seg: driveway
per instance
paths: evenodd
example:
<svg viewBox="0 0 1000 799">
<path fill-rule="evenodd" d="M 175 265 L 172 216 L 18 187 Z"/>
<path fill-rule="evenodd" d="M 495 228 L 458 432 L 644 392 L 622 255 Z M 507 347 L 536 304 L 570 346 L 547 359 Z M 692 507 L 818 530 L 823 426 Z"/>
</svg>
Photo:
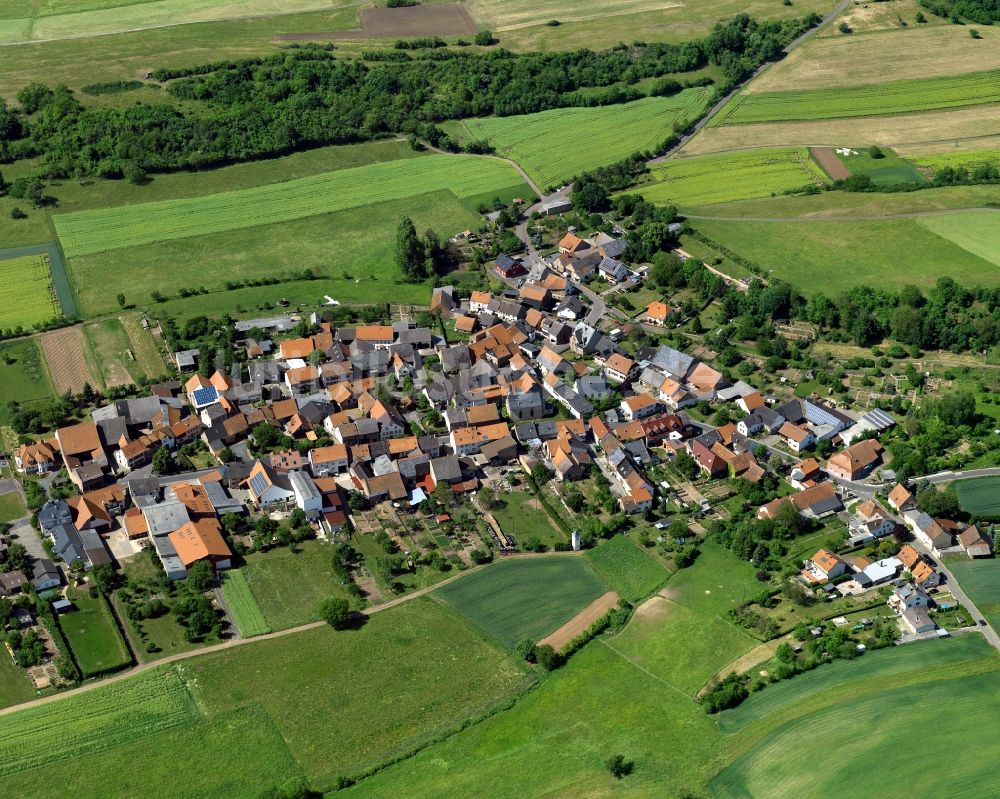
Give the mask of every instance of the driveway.
<svg viewBox="0 0 1000 799">
<path fill-rule="evenodd" d="M 8 534 L 11 542 L 17 542 L 22 544 L 30 556 L 36 559 L 50 558 L 43 545 L 40 536 L 31 525 L 29 519 L 26 518 L 13 522 Z"/>
</svg>

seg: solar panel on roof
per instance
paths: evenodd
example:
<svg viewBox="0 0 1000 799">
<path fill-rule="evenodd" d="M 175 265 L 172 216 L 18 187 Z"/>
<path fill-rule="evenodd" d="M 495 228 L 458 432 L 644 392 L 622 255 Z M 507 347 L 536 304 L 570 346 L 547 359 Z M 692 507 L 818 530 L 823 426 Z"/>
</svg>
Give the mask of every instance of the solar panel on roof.
<svg viewBox="0 0 1000 799">
<path fill-rule="evenodd" d="M 254 494 L 259 497 L 268 487 L 269 483 L 265 475 L 261 473 L 256 474 L 250 480 L 250 487 Z"/>
<path fill-rule="evenodd" d="M 203 387 L 195 390 L 193 396 L 196 405 L 202 405 L 211 403 L 218 399 L 218 390 L 214 387 Z"/>
</svg>

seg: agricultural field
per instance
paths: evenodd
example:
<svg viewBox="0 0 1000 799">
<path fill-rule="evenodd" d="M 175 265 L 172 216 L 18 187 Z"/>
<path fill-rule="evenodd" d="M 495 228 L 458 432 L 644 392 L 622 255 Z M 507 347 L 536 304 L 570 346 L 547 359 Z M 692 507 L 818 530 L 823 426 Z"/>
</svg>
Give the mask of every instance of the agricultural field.
<svg viewBox="0 0 1000 799">
<path fill-rule="evenodd" d="M 503 531 L 512 533 L 520 546 L 532 539 L 536 539 L 547 547 L 552 548 L 557 543 L 568 543 L 566 535 L 553 523 L 545 510 L 531 491 L 526 488 L 506 493 L 497 493 L 498 506 L 491 511 Z"/>
<path fill-rule="evenodd" d="M 925 183 L 926 179 L 910 162 L 902 158 L 889 148 L 880 148 L 883 158 L 872 158 L 867 148 L 861 147 L 856 148 L 844 147 L 834 151 L 836 157 L 852 175 L 867 175 L 876 186 L 892 185 L 902 183 Z M 843 154 L 846 150 L 850 154 Z"/>
<path fill-rule="evenodd" d="M 612 587 L 624 601 L 634 603 L 648 596 L 661 587 L 670 575 L 666 568 L 657 560 L 626 536 L 618 535 L 592 549 L 587 551 L 586 556 L 595 569 Z"/>
<path fill-rule="evenodd" d="M 100 375 L 91 370 L 97 367 L 97 361 L 89 351 L 89 345 L 82 327 L 74 326 L 42 334 L 39 339 L 41 347 L 55 390 L 61 395 L 68 391 L 75 394 L 80 393 L 88 383 L 92 387 L 101 385 Z"/>
<path fill-rule="evenodd" d="M 456 125 L 460 139 L 491 140 L 498 155 L 515 160 L 540 187 L 557 186 L 583 171 L 614 162 L 637 151 L 654 150 L 668 137 L 675 122 L 695 119 L 703 112 L 708 100 L 708 89 L 688 89 L 668 98 L 647 98 L 626 104 L 591 108 L 565 108 L 521 116 L 469 119 Z"/>
<path fill-rule="evenodd" d="M 1000 478 L 991 477 L 956 481 L 953 486 L 962 509 L 969 514 L 985 516 L 996 515 L 1000 516 Z"/>
<path fill-rule="evenodd" d="M 455 155 L 431 155 L 421 158 L 383 162 L 234 191 L 211 195 L 54 215 L 53 220 L 66 255 L 70 258 L 148 244 L 278 224 L 353 208 L 369 206 L 441 190 L 448 190 L 461 199 L 499 192 L 521 183 L 515 169 L 497 159 Z"/>
<path fill-rule="evenodd" d="M 89 366 L 91 374 L 99 376 L 100 380 L 97 387 L 101 389 L 138 383 L 137 378 L 130 369 L 132 362 L 128 355 L 129 347 L 129 340 L 119 320 L 113 318 L 85 325 L 84 330 L 86 341 L 85 355 L 89 356 Z"/>
<path fill-rule="evenodd" d="M 13 400 L 23 404 L 53 398 L 53 392 L 37 343 L 33 338 L 20 341 L 0 344 L 0 423 L 7 423 L 9 415 L 7 404 Z"/>
<path fill-rule="evenodd" d="M 55 297 L 48 259 L 46 255 L 26 255 L 12 258 L 0 258 L 0 330 L 30 329 L 34 325 L 51 321 L 62 316 L 62 312 Z"/>
<path fill-rule="evenodd" d="M 268 624 L 252 592 L 242 571 L 236 570 L 230 570 L 223 573 L 221 577 L 223 595 L 231 615 L 242 637 L 247 638 L 271 632 L 271 628 Z"/>
<path fill-rule="evenodd" d="M 550 557 L 515 559 L 500 562 L 438 589 L 434 594 L 506 646 L 511 647 L 523 640 L 538 640 L 559 627 L 609 589 L 584 558 L 569 554 Z"/>
<path fill-rule="evenodd" d="M 971 560 L 963 556 L 948 559 L 947 563 L 961 587 L 995 630 L 1000 631 L 1000 561 L 993 559 Z"/>
<path fill-rule="evenodd" d="M 981 165 L 1000 165 L 1000 149 L 994 148 L 988 148 L 976 150 L 965 150 L 953 148 L 947 151 L 933 152 L 926 152 L 923 148 L 919 148 L 918 154 L 907 154 L 908 160 L 931 176 L 939 170 L 946 167 L 957 168 L 963 167 L 970 171 Z"/>
<path fill-rule="evenodd" d="M 319 604 L 329 596 L 349 597 L 334 577 L 330 560 L 330 546 L 321 541 L 311 540 L 297 545 L 298 553 L 288 548 L 277 548 L 265 553 L 254 553 L 246 557 L 246 565 L 232 575 L 235 589 L 226 588 L 226 596 L 232 590 L 242 591 L 241 582 L 245 585 L 263 617 L 264 626 L 272 630 L 286 629 L 317 620 Z M 238 613 L 236 622 L 245 636 L 252 634 L 245 632 Z M 252 627 L 265 633 L 258 620 L 254 619 Z M 226 586 L 231 585 L 227 577 Z"/>
<path fill-rule="evenodd" d="M 642 187 L 638 192 L 651 202 L 676 205 L 682 208 L 763 197 L 799 190 L 806 186 L 825 185 L 829 180 L 804 148 L 779 148 L 766 150 L 739 152 L 688 158 L 671 159 L 652 167 L 652 175 L 656 182 Z"/>
<path fill-rule="evenodd" d="M 695 227 L 715 241 L 762 267 L 766 272 L 786 280 L 808 296 L 821 291 L 828 296 L 834 296 L 859 284 L 910 283 L 927 288 L 933 286 L 940 274 L 940 265 L 947 262 L 949 275 L 962 285 L 1000 286 L 1000 268 L 932 232 L 922 219 L 892 219 L 883 221 L 852 221 L 846 224 L 834 221 L 807 220 L 783 222 L 756 222 L 697 220 Z M 885 247 L 886 240 L 894 242 L 891 250 Z M 822 283 L 816 280 L 817 273 L 825 275 Z M 949 214 L 935 219 L 951 219 Z"/>
<path fill-rule="evenodd" d="M 25 670 L 17 666 L 5 649 L 0 655 L 0 709 L 25 702 L 36 697 L 36 694 L 26 674 Z"/>
<path fill-rule="evenodd" d="M 1000 266 L 1000 212 L 983 210 L 966 213 L 959 213 L 924 217 L 919 220 L 920 225 L 935 234 L 994 265 L 991 272 L 996 273 L 996 267 Z"/>
<path fill-rule="evenodd" d="M 67 596 L 77 609 L 59 617 L 59 623 L 73 653 L 75 659 L 85 677 L 103 673 L 130 664 L 131 658 L 106 601 L 99 596 L 94 599 L 86 589 L 69 589 Z"/>
<path fill-rule="evenodd" d="M 132 364 L 133 368 L 148 379 L 156 379 L 168 374 L 169 368 L 153 334 L 149 329 L 143 327 L 138 314 L 130 313 L 119 317 L 119 321 L 124 329 L 130 349 L 134 357 Z"/>
</svg>

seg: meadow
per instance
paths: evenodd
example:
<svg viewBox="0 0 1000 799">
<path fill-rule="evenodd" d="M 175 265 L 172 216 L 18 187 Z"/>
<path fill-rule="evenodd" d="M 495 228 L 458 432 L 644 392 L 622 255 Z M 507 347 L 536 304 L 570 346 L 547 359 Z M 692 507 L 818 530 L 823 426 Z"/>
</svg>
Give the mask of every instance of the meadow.
<svg viewBox="0 0 1000 799">
<path fill-rule="evenodd" d="M 540 187 L 556 186 L 589 169 L 615 162 L 637 151 L 654 150 L 666 139 L 675 123 L 695 119 L 702 113 L 708 101 L 708 90 L 703 88 L 686 89 L 673 97 L 646 98 L 627 104 L 588 108 L 565 108 L 520 116 L 467 119 L 452 128 L 460 131 L 460 138 L 487 139 L 493 143 L 497 154 L 516 161 Z"/>
<path fill-rule="evenodd" d="M 607 586 L 582 557 L 566 555 L 503 561 L 440 588 L 434 594 L 508 648 L 525 639 L 536 641 L 563 625 L 581 610 L 608 590 Z"/>
<path fill-rule="evenodd" d="M 992 272 L 996 273 L 995 267 L 1000 265 L 1000 215 L 995 211 L 982 210 L 966 213 L 959 213 L 919 218 L 919 224 L 926 229 L 994 265 Z"/>
<path fill-rule="evenodd" d="M 500 160 L 473 156 L 431 155 L 421 158 L 390 161 L 212 195 L 54 215 L 53 220 L 66 256 L 70 259 L 84 255 L 166 241 L 253 228 L 395 200 L 441 190 L 449 190 L 461 199 L 499 191 L 521 183 L 514 169 Z"/>
<path fill-rule="evenodd" d="M 263 613 L 252 593 L 242 571 L 230 570 L 221 574 L 222 592 L 231 615 L 242 637 L 247 638 L 271 632 L 272 628 L 268 625 Z"/>
<path fill-rule="evenodd" d="M 956 494 L 963 510 L 972 515 L 1000 515 L 1000 478 L 994 477 L 986 477 L 976 479 L 956 481 L 953 485 Z"/>
<path fill-rule="evenodd" d="M 825 185 L 828 181 L 826 175 L 810 157 L 806 148 L 779 148 L 696 157 L 672 159 L 653 166 L 651 172 L 656 182 L 641 187 L 638 192 L 651 202 L 677 205 L 682 208 L 769 196 L 800 190 L 806 186 Z"/>
<path fill-rule="evenodd" d="M 293 552 L 288 548 L 277 548 L 268 552 L 250 554 L 239 571 L 232 572 L 225 582 L 227 598 L 230 591 L 243 592 L 243 587 L 250 592 L 250 599 L 255 602 L 262 619 L 253 621 L 252 628 L 261 632 L 290 628 L 318 620 L 318 607 L 325 598 L 332 596 L 347 598 L 347 594 L 334 578 L 330 560 L 330 546 L 320 541 L 312 540 L 297 545 L 298 552 Z M 246 633 L 240 620 L 242 614 L 237 614 L 238 625 L 245 636 L 259 633 Z M 268 629 L 261 629 L 260 620 Z"/>
<path fill-rule="evenodd" d="M 766 272 L 789 282 L 808 296 L 820 292 L 833 297 L 859 284 L 873 285 L 910 283 L 927 288 L 932 287 L 941 274 L 940 265 L 947 262 L 949 275 L 962 285 L 1000 286 L 1000 271 L 992 264 L 927 229 L 924 219 L 893 219 L 882 221 L 852 221 L 846 224 L 834 221 L 808 220 L 785 222 L 756 222 L 697 220 L 695 227 L 715 241 L 762 267 Z M 884 247 L 886 241 L 894 242 L 891 250 Z M 825 275 L 822 282 L 815 280 L 818 274 Z M 949 219 L 950 215 L 932 219 Z"/>
<path fill-rule="evenodd" d="M 26 515 L 24 503 L 19 492 L 15 490 L 12 490 L 0 495 L 0 524 L 12 521 L 21 518 Z"/>
<path fill-rule="evenodd" d="M 947 565 L 952 571 L 962 589 L 966 592 L 994 629 L 1000 631 L 1000 562 L 994 559 L 971 560 L 962 555 L 954 558 L 949 558 Z"/>
<path fill-rule="evenodd" d="M 794 121 L 897 114 L 981 105 L 1000 102 L 1000 71 L 987 71 L 962 75 L 883 82 L 871 85 L 798 91 L 770 92 L 744 92 L 738 95 L 710 121 L 709 126 L 732 125 L 761 122 Z"/>
<path fill-rule="evenodd" d="M 866 175 L 878 186 L 906 183 L 915 183 L 922 184 L 926 182 L 924 175 L 909 162 L 889 148 L 881 148 L 882 158 L 872 158 L 866 147 L 851 148 L 857 154 L 845 155 L 835 151 L 835 157 L 842 162 L 852 175 Z"/>
<path fill-rule="evenodd" d="M 22 703 L 33 699 L 36 695 L 32 685 L 27 676 L 25 670 L 17 666 L 5 651 L 0 659 L 0 709 L 13 705 Z"/>
<path fill-rule="evenodd" d="M 43 364 L 38 346 L 34 338 L 20 341 L 0 344 L 0 423 L 6 423 L 9 417 L 8 402 L 15 401 L 25 404 L 30 404 L 35 401 L 53 398 L 53 392 L 47 373 Z"/>
<path fill-rule="evenodd" d="M 670 574 L 661 563 L 626 536 L 618 535 L 586 552 L 586 557 L 601 576 L 607 581 L 623 601 L 634 603 L 645 598 L 661 587 Z"/>
<path fill-rule="evenodd" d="M 0 329 L 11 330 L 18 328 L 30 329 L 33 325 L 48 322 L 63 315 L 54 296 L 48 258 L 44 255 L 26 255 L 18 257 L 0 259 Z"/>
<path fill-rule="evenodd" d="M 75 659 L 85 677 L 106 672 L 130 664 L 131 658 L 105 600 L 99 596 L 95 598 L 89 595 L 89 591 L 78 589 L 68 591 L 67 596 L 74 604 L 77 610 L 60 616 L 59 623 L 73 653 Z"/>
<path fill-rule="evenodd" d="M 495 518 L 505 532 L 512 533 L 522 547 L 529 539 L 536 539 L 547 547 L 552 548 L 557 543 L 568 543 L 567 536 L 553 523 L 545 510 L 531 492 L 528 489 L 497 494 L 498 504 L 492 511 Z"/>
</svg>

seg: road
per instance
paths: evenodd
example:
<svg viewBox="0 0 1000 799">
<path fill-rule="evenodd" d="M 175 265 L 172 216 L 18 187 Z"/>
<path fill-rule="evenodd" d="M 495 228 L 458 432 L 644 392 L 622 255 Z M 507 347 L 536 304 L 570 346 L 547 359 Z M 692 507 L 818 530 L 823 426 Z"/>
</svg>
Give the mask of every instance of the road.
<svg viewBox="0 0 1000 799">
<path fill-rule="evenodd" d="M 957 480 L 971 479 L 979 477 L 995 477 L 1000 476 L 1000 468 L 984 468 L 962 471 L 947 471 L 911 478 L 910 483 L 917 483 L 925 481 L 933 485 L 951 482 Z M 882 482 L 869 483 L 849 481 L 834 477 L 832 479 L 840 486 L 850 489 L 860 496 L 871 497 L 878 491 L 888 487 Z"/>
</svg>

